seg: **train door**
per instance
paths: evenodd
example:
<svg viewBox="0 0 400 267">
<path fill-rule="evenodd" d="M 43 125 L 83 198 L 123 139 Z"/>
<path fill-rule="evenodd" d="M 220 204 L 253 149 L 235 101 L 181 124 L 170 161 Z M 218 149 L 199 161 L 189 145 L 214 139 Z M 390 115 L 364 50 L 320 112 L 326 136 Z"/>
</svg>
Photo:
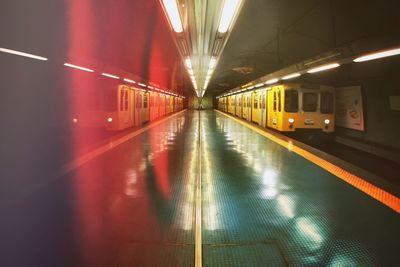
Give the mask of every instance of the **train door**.
<svg viewBox="0 0 400 267">
<path fill-rule="evenodd" d="M 155 95 L 155 107 L 154 107 L 156 111 L 156 118 L 159 118 L 160 116 L 160 95 L 161 94 L 157 93 Z"/>
<path fill-rule="evenodd" d="M 168 95 L 166 95 L 166 114 L 168 115 L 170 112 L 170 96 Z"/>
<path fill-rule="evenodd" d="M 247 120 L 247 94 L 243 94 L 242 98 L 243 106 L 242 113 L 242 117 Z"/>
<path fill-rule="evenodd" d="M 142 101 L 141 118 L 141 122 L 143 123 L 149 121 L 149 93 L 147 92 L 141 92 L 142 96 Z"/>
<path fill-rule="evenodd" d="M 259 124 L 259 93 L 257 92 L 253 92 L 251 95 L 251 115 L 251 121 L 256 123 Z"/>
<path fill-rule="evenodd" d="M 260 107 L 259 111 L 260 113 L 259 125 L 263 126 L 261 127 L 266 127 L 267 117 L 267 98 L 266 100 L 267 95 L 266 90 L 262 90 L 260 93 L 260 99 L 259 103 Z"/>
<path fill-rule="evenodd" d="M 239 95 L 236 95 L 236 108 L 235 115 L 239 117 L 241 116 L 241 95 L 237 94 Z"/>
<path fill-rule="evenodd" d="M 247 118 L 245 118 L 249 121 L 251 121 L 252 111 L 251 103 L 252 105 L 251 98 L 251 93 L 248 93 L 246 97 L 247 99 Z"/>
<path fill-rule="evenodd" d="M 267 97 L 268 101 L 267 105 L 268 109 L 268 115 L 267 126 L 278 130 L 282 130 L 282 94 L 283 86 L 275 86 L 272 88 L 273 89 L 268 91 L 268 95 Z"/>
<path fill-rule="evenodd" d="M 164 94 L 160 94 L 160 109 L 159 107 L 160 113 L 160 117 L 166 116 L 165 115 L 165 96 Z"/>
<path fill-rule="evenodd" d="M 134 114 L 135 120 L 134 118 L 135 126 L 140 126 L 142 122 L 141 121 L 141 108 L 142 98 L 141 94 L 139 90 L 134 90 L 134 96 L 135 94 L 134 101 L 135 105 Z"/>
</svg>

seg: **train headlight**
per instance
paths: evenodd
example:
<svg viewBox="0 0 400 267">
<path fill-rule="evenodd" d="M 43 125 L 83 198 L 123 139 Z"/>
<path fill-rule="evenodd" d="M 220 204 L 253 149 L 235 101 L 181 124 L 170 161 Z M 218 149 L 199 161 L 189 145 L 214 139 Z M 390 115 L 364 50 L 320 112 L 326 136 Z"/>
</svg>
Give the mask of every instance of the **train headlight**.
<svg viewBox="0 0 400 267">
<path fill-rule="evenodd" d="M 329 119 L 325 119 L 324 122 L 326 125 L 330 124 L 330 120 Z"/>
<path fill-rule="evenodd" d="M 293 118 L 289 118 L 288 121 L 291 125 L 292 124 L 294 123 L 294 119 Z"/>
<path fill-rule="evenodd" d="M 111 123 L 113 120 L 110 116 L 108 119 L 107 117 L 107 122 Z"/>
<path fill-rule="evenodd" d="M 78 119 L 77 118 L 73 118 L 72 122 L 73 120 L 73 123 L 77 123 L 78 121 Z"/>
</svg>

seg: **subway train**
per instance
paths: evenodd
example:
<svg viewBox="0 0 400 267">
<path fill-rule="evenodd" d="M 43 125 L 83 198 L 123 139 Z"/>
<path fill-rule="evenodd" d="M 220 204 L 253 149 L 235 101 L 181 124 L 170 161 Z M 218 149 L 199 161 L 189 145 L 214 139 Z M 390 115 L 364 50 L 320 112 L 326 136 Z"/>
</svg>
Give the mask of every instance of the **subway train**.
<svg viewBox="0 0 400 267">
<path fill-rule="evenodd" d="M 129 86 L 122 84 L 111 86 L 107 89 L 98 91 L 92 95 L 90 108 L 86 108 L 73 115 L 72 121 L 76 126 L 85 127 L 94 127 L 103 128 L 110 131 L 117 131 L 132 127 L 139 126 L 147 122 L 152 121 L 175 112 L 183 110 L 183 97 L 154 88 L 154 91 L 138 87 Z"/>
<path fill-rule="evenodd" d="M 296 84 L 282 84 L 264 88 L 257 88 L 249 90 L 243 89 L 218 98 L 218 109 L 224 112 L 257 124 L 263 127 L 268 127 L 283 132 L 289 132 L 319 130 L 326 133 L 334 132 L 334 88 L 329 86 L 302 84 Z"/>
</svg>

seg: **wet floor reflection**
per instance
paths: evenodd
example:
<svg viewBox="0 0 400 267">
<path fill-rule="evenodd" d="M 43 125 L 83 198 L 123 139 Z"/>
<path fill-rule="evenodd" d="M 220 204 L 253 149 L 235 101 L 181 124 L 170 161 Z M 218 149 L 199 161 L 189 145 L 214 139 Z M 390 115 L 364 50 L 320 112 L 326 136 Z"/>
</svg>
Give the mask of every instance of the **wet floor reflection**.
<svg viewBox="0 0 400 267">
<path fill-rule="evenodd" d="M 219 207 L 213 217 L 216 224 L 222 227 L 205 229 L 205 242 L 213 244 L 274 240 L 279 244 L 282 257 L 286 257 L 289 263 L 299 266 L 376 266 L 383 262 L 396 262 L 397 255 L 394 251 L 396 240 L 390 236 L 399 232 L 400 221 L 391 212 L 352 188 L 344 184 L 338 179 L 290 151 L 290 146 L 286 149 L 261 136 L 238 123 L 220 114 L 210 112 L 202 114 L 207 138 L 203 138 L 210 153 L 204 152 L 212 170 L 211 182 L 204 182 L 209 191 L 208 202 L 204 201 L 204 212 L 212 213 L 213 207 Z M 385 227 L 376 228 L 370 225 L 366 226 L 364 221 L 379 222 L 375 216 L 370 217 L 371 213 L 378 213 L 385 218 Z M 380 249 L 376 244 L 376 240 L 370 236 L 371 232 L 385 236 L 385 249 Z M 205 256 L 218 257 L 218 252 L 210 249 Z M 360 204 L 364 204 L 367 208 L 360 210 Z M 203 175 L 207 176 L 207 171 L 203 170 Z M 356 212 L 359 218 L 353 218 Z M 338 247 L 344 249 L 339 252 Z"/>
<path fill-rule="evenodd" d="M 195 116 L 182 114 L 168 120 L 133 138 L 129 141 L 90 161 L 64 177 L 60 178 L 23 202 L 20 208 L 11 213 L 6 224 L 2 222 L 2 232 L 6 227 L 12 234 L 2 236 L 15 241 L 15 246 L 9 243 L 10 250 L 25 254 L 23 258 L 11 253 L 7 263 L 0 266 L 188 266 L 193 260 L 194 237 L 193 232 L 194 179 L 198 161 L 195 143 L 197 138 L 198 120 Z"/>
</svg>

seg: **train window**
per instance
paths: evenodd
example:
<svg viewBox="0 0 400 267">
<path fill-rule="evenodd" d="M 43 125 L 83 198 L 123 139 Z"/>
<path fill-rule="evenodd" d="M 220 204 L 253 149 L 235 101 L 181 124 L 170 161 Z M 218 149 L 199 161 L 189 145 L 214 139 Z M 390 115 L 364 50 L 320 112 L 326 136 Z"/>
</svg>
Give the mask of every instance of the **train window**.
<svg viewBox="0 0 400 267">
<path fill-rule="evenodd" d="M 144 94 L 143 99 L 143 108 L 147 108 L 148 106 L 148 99 L 147 94 Z"/>
<path fill-rule="evenodd" d="M 277 93 L 277 97 L 278 111 L 281 112 L 281 91 L 278 91 Z"/>
<path fill-rule="evenodd" d="M 298 112 L 298 91 L 293 89 L 287 89 L 289 90 L 285 90 L 285 112 Z"/>
<path fill-rule="evenodd" d="M 276 92 L 274 92 L 273 95 L 273 111 L 275 111 L 276 113 L 277 107 L 277 99 Z"/>
<path fill-rule="evenodd" d="M 329 92 L 322 92 L 321 95 L 321 105 L 320 110 L 322 114 L 329 114 L 333 113 L 333 104 L 334 100 L 333 98 L 333 94 Z"/>
<path fill-rule="evenodd" d="M 124 94 L 125 90 L 121 90 L 120 92 L 119 103 L 120 101 L 119 106 L 119 110 L 121 111 L 123 110 L 124 98 Z"/>
<path fill-rule="evenodd" d="M 136 101 L 136 108 L 140 109 L 141 107 L 141 95 L 139 94 L 137 94 Z"/>
<path fill-rule="evenodd" d="M 317 109 L 317 104 L 318 98 L 316 93 L 303 93 L 303 111 L 308 112 L 315 112 Z"/>
<path fill-rule="evenodd" d="M 254 99 L 254 105 L 253 103 L 254 109 L 258 109 L 258 96 L 255 96 Z"/>
<path fill-rule="evenodd" d="M 124 101 L 125 105 L 125 110 L 128 110 L 128 90 L 125 90 L 125 97 Z"/>
<path fill-rule="evenodd" d="M 105 111 L 110 112 L 117 111 L 117 105 L 118 101 L 117 96 L 117 91 L 113 90 L 109 90 L 103 94 L 104 100 L 103 98 L 104 107 Z"/>
</svg>

